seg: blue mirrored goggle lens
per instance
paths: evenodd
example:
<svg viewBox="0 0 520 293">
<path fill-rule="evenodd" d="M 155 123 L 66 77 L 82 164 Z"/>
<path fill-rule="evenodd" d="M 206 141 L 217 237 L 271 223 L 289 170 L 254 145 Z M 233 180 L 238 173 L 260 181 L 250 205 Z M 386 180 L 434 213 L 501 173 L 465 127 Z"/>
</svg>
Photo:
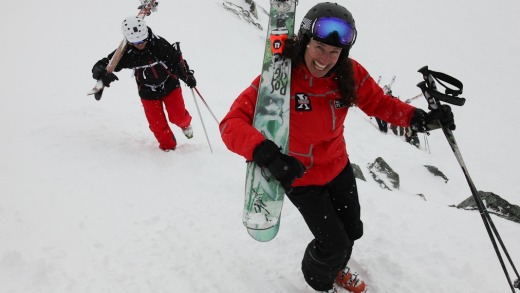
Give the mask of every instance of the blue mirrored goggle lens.
<svg viewBox="0 0 520 293">
<path fill-rule="evenodd" d="M 131 44 L 135 45 L 139 45 L 142 44 L 147 40 L 143 40 L 138 42 L 134 42 Z"/>
<path fill-rule="evenodd" d="M 354 37 L 354 32 L 350 25 L 344 20 L 338 18 L 332 17 L 323 17 L 316 20 L 313 26 L 312 32 L 315 37 L 322 39 L 327 39 L 332 33 L 336 32 L 339 38 L 339 42 L 343 45 L 347 46 L 351 43 Z"/>
</svg>

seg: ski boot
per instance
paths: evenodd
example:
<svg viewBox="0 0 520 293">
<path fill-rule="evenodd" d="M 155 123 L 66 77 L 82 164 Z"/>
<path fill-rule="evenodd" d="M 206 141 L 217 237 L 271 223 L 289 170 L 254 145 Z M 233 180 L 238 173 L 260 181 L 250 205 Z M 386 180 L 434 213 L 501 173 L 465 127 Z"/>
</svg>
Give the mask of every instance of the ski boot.
<svg viewBox="0 0 520 293">
<path fill-rule="evenodd" d="M 193 138 L 193 129 L 191 125 L 189 125 L 184 128 L 182 128 L 182 131 L 185 136 L 189 139 Z"/>
<path fill-rule="evenodd" d="M 318 293 L 340 293 L 338 292 L 336 287 L 333 287 L 332 289 L 325 291 L 315 291 Z"/>
<path fill-rule="evenodd" d="M 367 287 L 365 283 L 359 276 L 357 272 L 351 272 L 350 268 L 347 265 L 344 269 L 339 272 L 335 280 L 335 283 L 350 292 L 355 293 L 363 293 L 367 292 Z"/>
</svg>

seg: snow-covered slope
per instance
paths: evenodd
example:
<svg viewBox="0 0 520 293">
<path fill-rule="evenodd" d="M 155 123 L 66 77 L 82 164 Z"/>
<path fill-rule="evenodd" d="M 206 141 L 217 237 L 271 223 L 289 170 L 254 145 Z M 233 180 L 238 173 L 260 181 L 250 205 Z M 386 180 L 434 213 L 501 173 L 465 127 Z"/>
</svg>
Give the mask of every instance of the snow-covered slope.
<svg viewBox="0 0 520 293">
<path fill-rule="evenodd" d="M 245 160 L 227 150 L 220 139 L 216 122 L 198 101 L 214 152 L 210 153 L 190 90 L 183 87 L 187 107 L 194 117 L 195 137 L 189 141 L 174 127 L 180 145 L 175 152 L 160 152 L 146 122 L 130 71 L 118 73 L 120 80 L 107 89 L 101 102 L 85 95 L 94 82 L 89 75 L 92 64 L 115 48 L 122 38 L 119 28 L 121 20 L 136 13 L 137 1 L 58 1 L 54 3 L 33 1 L 3 3 L 5 14 L 0 20 L 3 43 L 0 64 L 4 72 L 0 124 L 2 139 L 0 149 L 0 293 L 112 292 L 139 293 L 176 292 L 312 292 L 301 277 L 300 264 L 303 251 L 311 236 L 297 210 L 288 202 L 285 206 L 279 235 L 269 243 L 254 242 L 241 224 Z M 439 0 L 429 6 L 413 0 L 339 1 L 353 12 L 360 35 L 351 55 L 363 64 L 374 77 L 383 76 L 383 81 L 397 75 L 393 90 L 404 99 L 416 95 L 421 75 L 415 71 L 427 64 L 434 70 L 445 72 L 463 80 L 467 105 L 454 108 L 457 124 L 456 137 L 473 180 L 479 190 L 493 191 L 513 203 L 520 204 L 516 125 L 518 102 L 516 91 L 520 65 L 520 41 L 515 36 L 520 8 L 515 1 L 488 2 L 463 0 Z M 442 133 L 434 131 L 428 138 L 431 153 L 407 144 L 391 134 L 381 135 L 370 118 L 354 108 L 347 119 L 345 134 L 351 160 L 362 167 L 368 180 L 358 182 L 366 235 L 355 244 L 352 265 L 362 273 L 373 292 L 508 292 L 507 283 L 478 213 L 449 208 L 471 195 L 466 181 Z M 260 71 L 264 33 L 223 9 L 220 0 L 192 1 L 160 1 L 159 10 L 146 20 L 156 33 L 171 41 L 180 41 L 186 59 L 195 70 L 200 92 L 220 120 L 236 97 Z M 392 193 L 381 189 L 369 177 L 365 166 L 381 156 L 401 175 L 401 189 Z M 492 216 L 517 266 L 520 261 L 520 225 Z M 438 166 L 450 179 L 448 183 L 427 173 L 424 164 Z M 299 1 L 297 23 L 316 1 Z M 419 99 L 413 105 L 425 108 L 425 102 Z M 266 8 L 268 0 L 257 1 Z"/>
</svg>

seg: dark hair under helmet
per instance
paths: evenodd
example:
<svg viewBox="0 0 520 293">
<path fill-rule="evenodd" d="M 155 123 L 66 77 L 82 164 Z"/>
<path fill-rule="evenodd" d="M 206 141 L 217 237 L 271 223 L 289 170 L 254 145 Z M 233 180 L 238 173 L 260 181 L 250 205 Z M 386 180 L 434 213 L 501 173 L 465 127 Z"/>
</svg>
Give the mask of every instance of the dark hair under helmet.
<svg viewBox="0 0 520 293">
<path fill-rule="evenodd" d="M 302 21 L 299 30 L 298 37 L 305 47 L 311 38 L 326 44 L 343 48 L 348 52 L 356 40 L 357 33 L 353 16 L 346 8 L 336 3 L 324 2 L 316 5 L 307 12 Z M 331 19 L 338 23 L 338 29 L 340 32 L 334 31 L 334 24 L 330 25 L 329 26 L 328 30 L 333 32 L 329 33 L 323 28 L 324 32 L 320 32 L 320 29 L 316 25 L 318 20 L 326 20 Z M 340 28 L 342 22 L 347 24 L 350 27 L 348 32 L 346 32 Z M 323 34 L 328 33 L 327 36 Z"/>
</svg>

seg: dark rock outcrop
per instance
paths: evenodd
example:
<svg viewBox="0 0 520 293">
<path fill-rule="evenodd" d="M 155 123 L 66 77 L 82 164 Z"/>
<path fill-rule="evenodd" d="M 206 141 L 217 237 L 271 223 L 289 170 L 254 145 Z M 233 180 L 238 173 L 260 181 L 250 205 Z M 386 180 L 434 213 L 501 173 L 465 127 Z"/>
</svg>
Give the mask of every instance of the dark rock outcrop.
<svg viewBox="0 0 520 293">
<path fill-rule="evenodd" d="M 373 164 L 369 164 L 368 168 L 374 180 L 379 184 L 381 188 L 392 190 L 399 189 L 400 183 L 399 175 L 386 163 L 382 157 L 378 157 Z"/>
<path fill-rule="evenodd" d="M 479 195 L 481 198 L 488 212 L 509 220 L 520 223 L 520 207 L 516 205 L 510 203 L 494 193 L 490 192 L 479 191 Z M 471 210 L 478 210 L 477 205 L 473 196 L 471 196 L 465 200 L 456 206 L 456 207 L 460 209 Z"/>
</svg>

